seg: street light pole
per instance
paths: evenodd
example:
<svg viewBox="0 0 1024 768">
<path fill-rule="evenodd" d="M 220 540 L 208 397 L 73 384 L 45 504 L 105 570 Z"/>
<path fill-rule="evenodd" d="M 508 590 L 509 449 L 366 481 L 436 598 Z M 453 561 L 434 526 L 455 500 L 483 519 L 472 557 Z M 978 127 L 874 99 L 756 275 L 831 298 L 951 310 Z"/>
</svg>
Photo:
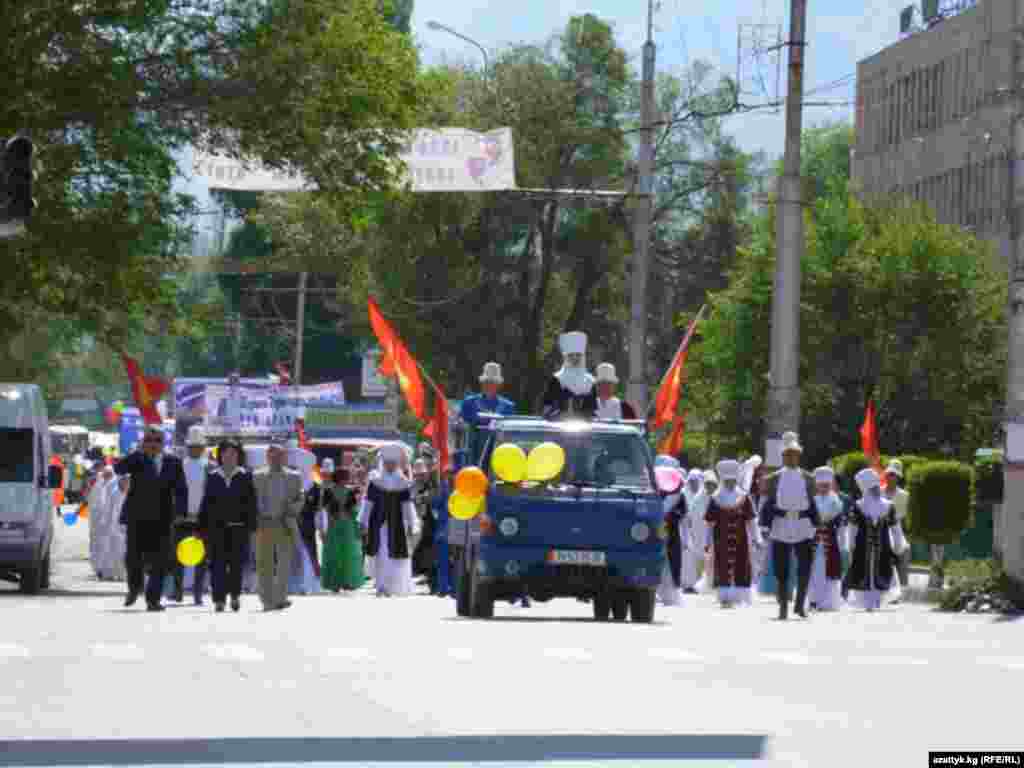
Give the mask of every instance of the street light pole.
<svg viewBox="0 0 1024 768">
<path fill-rule="evenodd" d="M 800 356 L 800 327 L 799 322 L 801 267 L 804 234 L 803 225 L 802 186 L 800 173 L 801 157 L 803 82 L 806 13 L 806 0 L 791 0 L 788 90 L 786 102 L 786 130 L 783 174 L 779 181 L 777 204 L 776 266 L 772 308 L 770 347 L 770 380 L 769 384 L 765 458 L 767 464 L 774 467 L 780 460 L 781 435 L 788 430 L 798 431 L 800 420 L 799 364 Z"/>
<path fill-rule="evenodd" d="M 649 265 L 649 243 L 652 214 L 653 170 L 653 129 L 655 46 L 653 39 L 653 0 L 648 0 L 647 40 L 643 48 L 643 60 L 641 100 L 641 130 L 638 157 L 638 197 L 634 225 L 634 255 L 632 264 L 629 363 L 629 397 L 638 413 L 646 413 L 648 396 L 646 371 L 647 355 L 646 333 L 647 329 L 647 289 Z"/>
<path fill-rule="evenodd" d="M 444 31 L 474 46 L 479 49 L 483 56 L 484 62 L 484 73 L 486 78 L 490 70 L 488 54 L 486 50 L 481 44 L 451 28 L 434 21 L 428 21 L 426 26 L 430 29 L 436 31 Z"/>
</svg>

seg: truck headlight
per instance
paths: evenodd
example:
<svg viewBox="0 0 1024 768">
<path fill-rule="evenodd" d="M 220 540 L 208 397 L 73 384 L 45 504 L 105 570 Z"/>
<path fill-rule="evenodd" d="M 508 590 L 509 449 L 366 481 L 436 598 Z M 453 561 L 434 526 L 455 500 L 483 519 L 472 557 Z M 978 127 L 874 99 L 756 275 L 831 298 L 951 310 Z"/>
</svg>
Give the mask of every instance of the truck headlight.
<svg viewBox="0 0 1024 768">
<path fill-rule="evenodd" d="M 631 528 L 630 532 L 632 538 L 636 541 L 641 543 L 647 541 L 651 534 L 650 528 L 645 522 L 636 522 Z"/>
<path fill-rule="evenodd" d="M 499 527 L 501 534 L 507 537 L 515 536 L 519 531 L 519 525 L 517 520 L 512 517 L 506 517 L 501 520 Z"/>
</svg>

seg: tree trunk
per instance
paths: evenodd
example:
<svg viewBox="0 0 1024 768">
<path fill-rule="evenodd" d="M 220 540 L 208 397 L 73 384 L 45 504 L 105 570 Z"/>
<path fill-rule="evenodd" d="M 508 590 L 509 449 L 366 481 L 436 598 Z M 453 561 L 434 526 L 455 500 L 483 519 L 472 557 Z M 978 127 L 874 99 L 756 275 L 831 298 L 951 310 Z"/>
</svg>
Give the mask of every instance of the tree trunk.
<svg viewBox="0 0 1024 768">
<path fill-rule="evenodd" d="M 930 556 L 929 585 L 929 589 L 942 589 L 944 585 L 944 545 L 931 544 L 930 547 Z"/>
</svg>

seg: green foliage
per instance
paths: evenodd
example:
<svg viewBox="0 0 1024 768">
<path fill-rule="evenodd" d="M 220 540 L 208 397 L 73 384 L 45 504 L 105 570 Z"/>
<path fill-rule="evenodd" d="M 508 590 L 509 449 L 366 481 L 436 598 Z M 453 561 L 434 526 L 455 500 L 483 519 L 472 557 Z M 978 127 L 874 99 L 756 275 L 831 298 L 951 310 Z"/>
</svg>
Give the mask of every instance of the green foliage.
<svg viewBox="0 0 1024 768">
<path fill-rule="evenodd" d="M 947 461 L 921 463 L 909 477 L 908 490 L 910 495 L 909 518 L 909 535 L 912 539 L 932 544 L 945 545 L 954 543 L 965 529 L 971 525 L 974 508 L 974 469 L 970 466 L 959 462 Z"/>
<path fill-rule="evenodd" d="M 975 463 L 975 479 L 976 497 L 979 502 L 999 503 L 1003 500 L 1004 488 L 1004 468 L 1001 456 L 988 456 L 977 459 Z"/>
<path fill-rule="evenodd" d="M 959 612 L 967 610 L 977 610 L 987 604 L 990 610 L 1005 612 L 1016 612 L 1024 603 L 1020 590 L 1015 587 L 999 561 L 995 559 L 969 559 L 949 562 L 945 567 L 946 587 L 942 593 L 939 606 L 940 610 L 951 612 Z"/>
<path fill-rule="evenodd" d="M 864 453 L 858 451 L 843 454 L 833 457 L 829 462 L 835 472 L 841 488 L 846 492 L 859 495 L 854 478 L 858 472 L 870 466 L 869 462 Z M 882 455 L 881 460 L 884 466 L 888 461 L 888 457 Z"/>
</svg>

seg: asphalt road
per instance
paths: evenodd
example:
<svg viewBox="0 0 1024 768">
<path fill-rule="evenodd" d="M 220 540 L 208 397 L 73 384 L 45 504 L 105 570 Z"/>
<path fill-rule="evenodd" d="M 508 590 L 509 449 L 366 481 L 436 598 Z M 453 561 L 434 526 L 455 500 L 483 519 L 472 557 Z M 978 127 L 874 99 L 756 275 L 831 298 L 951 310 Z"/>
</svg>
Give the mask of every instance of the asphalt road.
<svg viewBox="0 0 1024 768">
<path fill-rule="evenodd" d="M 710 597 L 696 596 L 678 608 L 660 608 L 655 625 L 594 624 L 588 606 L 569 600 L 523 608 L 498 605 L 494 621 L 455 619 L 453 601 L 424 596 L 379 600 L 370 593 L 297 597 L 288 612 L 263 614 L 255 597 L 245 597 L 241 614 L 218 614 L 186 604 L 157 615 L 122 607 L 123 587 L 92 581 L 85 555 L 87 528 L 61 528 L 53 591 L 32 599 L 0 586 L 0 675 L 0 741 L 0 765 L 297 764 L 320 762 L 349 765 L 532 764 L 544 757 L 574 759 L 573 765 L 625 765 L 926 766 L 929 749 L 1020 749 L 1018 696 L 1024 677 L 1021 624 L 992 617 L 938 614 L 920 605 L 893 606 L 872 615 L 851 610 L 780 623 L 769 598 L 748 609 L 721 611 Z"/>
</svg>

